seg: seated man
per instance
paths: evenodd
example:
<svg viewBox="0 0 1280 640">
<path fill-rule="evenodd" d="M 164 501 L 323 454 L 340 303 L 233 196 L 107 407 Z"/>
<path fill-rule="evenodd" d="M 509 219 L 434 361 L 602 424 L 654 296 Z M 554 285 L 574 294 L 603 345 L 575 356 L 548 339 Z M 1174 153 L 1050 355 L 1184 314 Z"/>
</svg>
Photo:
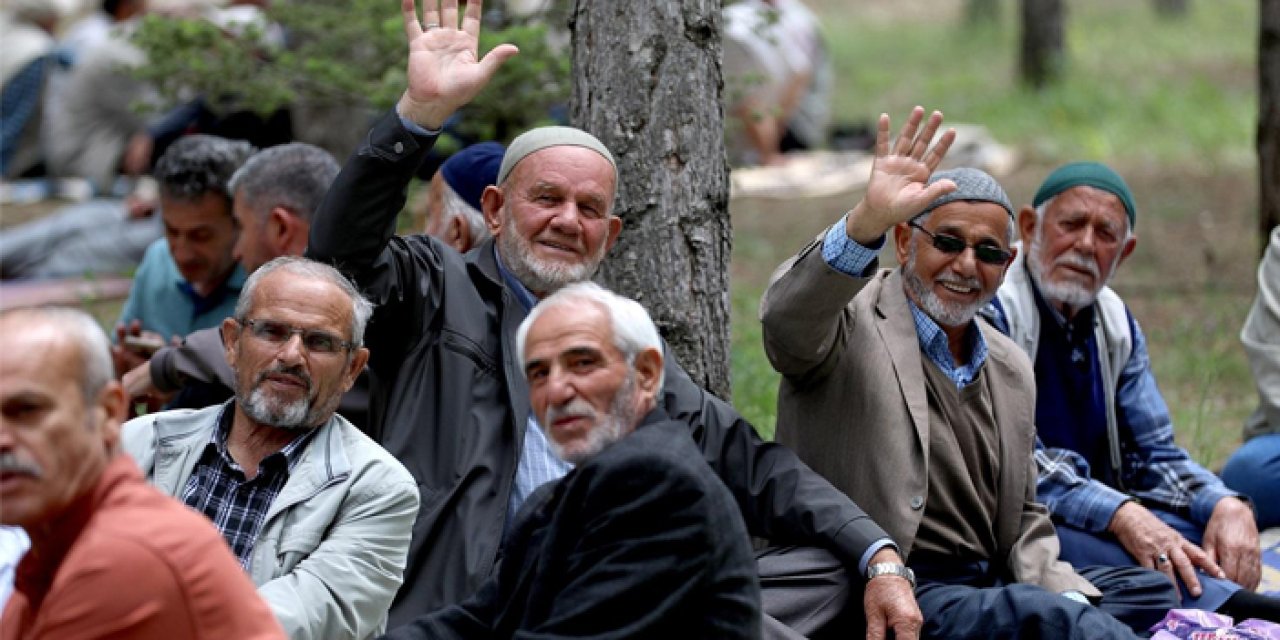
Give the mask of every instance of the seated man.
<svg viewBox="0 0 1280 640">
<path fill-rule="evenodd" d="M 232 253 L 245 271 L 251 273 L 270 260 L 283 255 L 300 256 L 305 249 L 313 215 L 340 168 L 328 151 L 306 143 L 289 143 L 268 148 L 254 154 L 230 179 L 230 189 L 234 195 L 233 208 L 239 233 Z M 234 394 L 235 374 L 226 360 L 219 328 L 213 327 L 190 333 L 180 345 L 161 348 L 145 363 L 126 373 L 123 379 L 126 392 L 131 399 L 149 398 L 157 405 L 164 400 L 169 408 L 199 408 L 223 402 Z M 344 396 L 338 412 L 358 426 L 364 425 L 367 418 L 367 385 L 358 384 Z"/>
<path fill-rule="evenodd" d="M 433 176 L 428 187 L 413 206 L 414 227 L 423 233 L 437 237 L 463 254 L 491 237 L 482 213 L 481 197 L 486 187 L 495 184 L 505 148 L 497 142 L 485 142 L 471 145 L 451 155 Z"/>
<path fill-rule="evenodd" d="M 1056 520 L 1064 559 L 1078 567 L 1094 564 L 1142 566 L 1158 569 L 1184 588 L 1183 606 L 1225 613 L 1237 618 L 1277 619 L 1276 602 L 1239 590 L 1240 584 L 1251 590 L 1260 580 L 1260 545 L 1252 508 L 1175 444 L 1173 424 L 1150 369 L 1144 336 L 1122 300 L 1106 284 L 1135 246 L 1136 206 L 1131 192 L 1121 177 L 1103 164 L 1083 162 L 1064 165 L 1050 174 L 1036 192 L 1032 205 L 1023 207 L 1017 220 L 1027 251 L 1017 257 L 989 312 L 993 323 L 1012 338 L 1033 360 L 1037 391 L 1035 421 L 1042 446 L 1037 448 L 1038 496 Z"/>
<path fill-rule="evenodd" d="M 587 282 L 568 286 L 544 300 L 520 323 L 516 346 L 529 387 L 531 405 L 557 456 L 577 466 L 558 482 L 544 485 L 526 501 L 506 541 L 501 569 L 469 600 L 418 620 L 388 636 L 398 640 L 437 638 L 507 638 L 518 636 L 753 638 L 760 637 L 760 598 L 750 541 L 731 494 L 703 459 L 684 424 L 672 420 L 656 405 L 663 378 L 663 344 L 651 319 L 639 304 Z"/>
<path fill-rule="evenodd" d="M 1244 430 L 1245 444 L 1231 456 L 1221 474 L 1226 486 L 1249 496 L 1257 509 L 1258 527 L 1265 528 L 1280 526 L 1280 434 L 1280 227 L 1272 230 L 1269 244 L 1258 270 L 1258 293 L 1240 335 L 1251 366 L 1260 399 L 1258 408 L 1246 422 Z"/>
<path fill-rule="evenodd" d="M 146 485 L 134 464 L 116 449 L 126 405 L 119 383 L 114 381 L 107 337 L 91 316 L 77 310 L 29 307 L 0 313 L 0 416 L 0 524 L 22 527 L 30 535 L 32 547 L 17 567 L 15 589 L 0 617 L 0 636 L 3 640 L 116 638 L 167 639 L 284 638 L 282 630 L 207 520 Z"/>
<path fill-rule="evenodd" d="M 446 119 L 480 90 L 514 47 L 501 45 L 480 59 L 477 53 L 482 2 L 430 1 L 420 22 L 409 0 L 402 4 L 411 51 L 407 87 L 396 109 L 377 123 L 334 182 L 313 225 L 308 255 L 342 267 L 377 305 L 370 333 L 371 419 L 368 432 L 408 467 L 422 489 L 423 507 L 415 525 L 405 583 L 391 612 L 392 627 L 468 598 L 499 565 L 502 537 L 536 487 L 565 475 L 571 467 L 553 455 L 531 409 L 514 344 L 516 328 L 540 298 L 595 274 L 624 224 L 613 208 L 619 177 L 611 152 L 592 134 L 569 127 L 540 127 L 518 136 L 507 149 L 494 186 L 484 189 L 482 204 L 493 238 L 461 255 L 432 236 L 393 234 L 406 188 Z M 670 417 L 687 425 L 705 458 L 733 494 L 750 533 L 771 543 L 757 554 L 766 636 L 792 638 L 842 626 L 841 613 L 865 611 L 871 629 L 907 629 L 920 623 L 910 586 L 898 579 L 863 579 L 866 564 L 900 561 L 886 534 L 857 505 L 798 460 L 788 448 L 763 440 L 731 406 L 697 386 L 673 358 L 667 358 L 659 403 Z M 461 29 L 440 16 L 464 16 Z"/>
<path fill-rule="evenodd" d="M 1008 339 L 973 319 L 977 311 L 993 296 L 1012 258 L 1013 211 L 1002 188 L 989 175 L 971 168 L 932 174 L 955 137 L 950 130 L 925 154 L 943 116 L 935 111 L 917 139 L 924 110 L 917 107 L 890 151 L 888 115 L 880 115 L 874 163 L 864 199 L 817 240 L 779 268 L 761 303 L 766 352 L 783 377 L 778 402 L 778 438 L 850 495 L 892 534 L 918 579 L 916 594 L 924 619 L 923 637 L 964 638 L 1027 637 L 1078 638 L 1131 637 L 1128 627 L 1143 632 L 1176 603 L 1175 591 L 1158 573 L 1135 568 L 1075 570 L 1057 559 L 1058 541 L 1045 508 L 1034 501 L 1034 393 L 1028 360 Z M 900 268 L 876 272 L 877 252 L 891 227 Z M 873 569 L 912 578 L 910 570 L 893 566 Z"/>
<path fill-rule="evenodd" d="M 155 332 L 164 342 L 199 329 L 215 326 L 232 313 L 245 276 L 232 255 L 238 231 L 232 212 L 232 198 L 228 183 L 233 174 L 255 150 L 247 143 L 203 135 L 191 135 L 174 142 L 156 164 L 154 176 L 159 185 L 160 211 L 166 237 L 151 244 L 135 274 L 133 286 L 121 312 L 117 335 L 122 343 L 127 333 Z M 120 375 L 141 363 L 144 357 L 118 349 L 114 350 Z"/>
<path fill-rule="evenodd" d="M 369 638 L 384 629 L 389 604 L 401 583 L 412 523 L 418 507 L 418 490 L 406 469 L 334 411 L 341 394 L 349 388 L 369 356 L 362 344 L 364 328 L 372 309 L 351 284 L 331 267 L 285 256 L 260 267 L 247 281 L 234 316 L 221 325 L 226 357 L 236 372 L 235 400 L 199 411 L 180 410 L 150 414 L 124 425 L 124 446 L 154 485 L 212 519 L 291 638 Z"/>
</svg>

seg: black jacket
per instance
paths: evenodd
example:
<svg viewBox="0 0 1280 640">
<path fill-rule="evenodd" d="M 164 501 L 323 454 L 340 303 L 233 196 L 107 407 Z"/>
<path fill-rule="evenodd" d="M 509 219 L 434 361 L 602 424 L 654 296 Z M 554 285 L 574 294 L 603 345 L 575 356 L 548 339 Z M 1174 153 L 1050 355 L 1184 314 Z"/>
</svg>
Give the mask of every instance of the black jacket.
<svg viewBox="0 0 1280 640">
<path fill-rule="evenodd" d="M 314 219 L 307 256 L 332 263 L 354 280 L 378 307 L 366 332 L 371 374 L 370 434 L 408 468 L 420 484 L 421 505 L 413 534 L 404 583 L 391 610 L 390 627 L 396 627 L 421 614 L 459 602 L 476 591 L 497 562 L 508 504 L 530 406 L 515 347 L 515 332 L 526 313 L 500 277 L 491 240 L 463 255 L 427 236 L 396 237 L 395 224 L 414 171 L 434 140 L 408 133 L 394 113 L 387 114 L 373 128 L 336 179 Z M 734 496 L 750 534 L 781 544 L 825 547 L 853 568 L 870 544 L 887 536 L 863 511 L 781 445 L 763 441 L 731 406 L 696 386 L 678 364 L 668 358 L 661 404 L 670 417 L 687 424 L 703 455 Z"/>
<path fill-rule="evenodd" d="M 685 426 L 655 409 L 637 430 L 590 459 L 557 482 L 546 484 L 530 496 L 517 517 L 499 570 L 470 599 L 390 632 L 388 639 L 553 637 L 632 638 L 760 638 L 761 629 L 760 594 L 749 539 L 732 496 L 702 459 Z"/>
</svg>

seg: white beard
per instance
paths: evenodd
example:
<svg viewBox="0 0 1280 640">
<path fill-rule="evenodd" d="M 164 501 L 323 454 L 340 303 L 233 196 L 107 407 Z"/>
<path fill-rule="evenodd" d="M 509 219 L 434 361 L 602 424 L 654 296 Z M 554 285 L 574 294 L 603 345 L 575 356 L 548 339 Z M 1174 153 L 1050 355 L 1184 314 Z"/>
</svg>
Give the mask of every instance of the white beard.
<svg viewBox="0 0 1280 640">
<path fill-rule="evenodd" d="M 607 244 L 602 243 L 596 255 L 576 264 L 540 259 L 535 255 L 531 241 L 518 233 L 509 206 L 503 205 L 503 232 L 499 234 L 497 242 L 504 264 L 511 273 L 532 292 L 547 295 L 569 284 L 590 279 L 595 273 L 606 252 Z"/>
<path fill-rule="evenodd" d="M 1048 281 L 1043 276 L 1043 222 L 1041 222 L 1029 245 L 1026 261 L 1029 275 L 1043 296 L 1050 305 L 1056 307 L 1064 306 L 1073 309 L 1081 309 L 1093 304 L 1101 289 L 1109 280 L 1102 280 L 1095 260 L 1084 254 L 1072 249 L 1058 256 L 1049 269 L 1061 265 L 1069 265 L 1088 270 L 1099 284 L 1094 289 L 1073 280 Z M 1121 254 L 1117 254 L 1116 262 L 1112 265 L 1109 273 L 1113 275 Z"/>
<path fill-rule="evenodd" d="M 557 419 L 566 416 L 589 416 L 595 420 L 595 425 L 585 437 L 585 441 L 580 441 L 572 452 L 554 439 L 548 430 L 547 439 L 554 454 L 561 459 L 574 465 L 578 465 L 598 454 L 610 445 L 622 439 L 633 428 L 636 417 L 632 408 L 636 391 L 634 373 L 629 373 L 628 377 L 615 396 L 606 415 L 600 416 L 586 401 L 579 398 L 562 407 L 549 407 L 541 424 L 544 430 Z"/>
<path fill-rule="evenodd" d="M 916 247 L 913 242 L 910 247 L 907 260 L 903 267 L 903 275 L 906 285 L 914 297 L 922 311 L 940 325 L 948 327 L 957 327 L 968 324 L 993 295 L 984 296 L 972 303 L 966 304 L 945 301 L 934 294 L 930 286 L 924 282 L 915 271 L 916 259 Z M 980 289 L 980 283 L 977 279 L 951 278 L 944 281 Z"/>
</svg>

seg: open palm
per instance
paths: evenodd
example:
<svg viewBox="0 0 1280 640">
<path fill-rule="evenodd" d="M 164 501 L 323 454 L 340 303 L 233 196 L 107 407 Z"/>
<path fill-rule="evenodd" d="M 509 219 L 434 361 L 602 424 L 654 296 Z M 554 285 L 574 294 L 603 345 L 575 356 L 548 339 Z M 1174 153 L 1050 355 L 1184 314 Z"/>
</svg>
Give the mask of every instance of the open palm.
<svg viewBox="0 0 1280 640">
<path fill-rule="evenodd" d="M 880 227 L 886 230 L 895 224 L 908 221 L 935 199 L 954 190 L 956 186 L 946 179 L 928 186 L 927 182 L 954 140 L 955 134 L 953 130 L 946 131 L 931 150 L 929 146 L 942 121 L 942 113 L 934 111 L 917 137 L 924 112 L 923 108 L 916 106 L 891 149 L 889 138 L 889 116 L 882 114 L 878 123 L 874 162 L 863 205 Z"/>
</svg>

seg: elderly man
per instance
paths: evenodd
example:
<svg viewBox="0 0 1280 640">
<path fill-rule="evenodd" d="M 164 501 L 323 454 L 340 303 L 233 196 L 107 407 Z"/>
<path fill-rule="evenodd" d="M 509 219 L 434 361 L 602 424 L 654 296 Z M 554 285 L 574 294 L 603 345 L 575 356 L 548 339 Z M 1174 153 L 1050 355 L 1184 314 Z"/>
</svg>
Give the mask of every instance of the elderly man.
<svg viewBox="0 0 1280 640">
<path fill-rule="evenodd" d="M 1240 337 L 1250 362 L 1260 400 L 1258 408 L 1246 421 L 1244 429 L 1245 444 L 1233 454 L 1222 471 L 1222 477 L 1227 486 L 1249 496 L 1257 509 L 1259 526 L 1265 528 L 1280 526 L 1280 496 L 1275 489 L 1280 486 L 1280 226 L 1272 230 L 1268 247 L 1258 269 L 1258 293 L 1241 332 Z"/>
<path fill-rule="evenodd" d="M 174 143 L 157 162 L 153 175 L 159 184 L 161 213 L 165 237 L 152 243 L 135 273 L 132 288 L 121 312 L 117 334 L 121 345 L 113 350 L 119 375 L 140 364 L 158 345 L 199 329 L 215 326 L 232 313 L 245 276 L 232 255 L 237 238 L 237 225 L 232 213 L 232 198 L 228 183 L 234 172 L 255 152 L 250 144 L 206 135 L 190 135 Z M 143 330 L 159 338 L 160 344 L 132 347 L 128 337 L 142 335 Z"/>
<path fill-rule="evenodd" d="M 404 201 L 404 190 L 445 119 L 474 96 L 514 48 L 502 44 L 476 63 L 481 2 L 467 2 L 462 30 L 455 27 L 459 12 L 456 0 L 429 5 L 420 24 L 410 0 L 402 5 L 410 41 L 409 86 L 396 111 L 377 124 L 334 182 L 313 228 L 308 254 L 340 266 L 380 305 L 371 324 L 372 434 L 413 472 L 423 492 L 423 505 L 415 528 L 405 585 L 392 612 L 392 626 L 464 599 L 480 587 L 498 562 L 500 543 L 516 512 L 538 486 L 567 474 L 571 466 L 556 457 L 536 421 L 514 344 L 516 328 L 539 299 L 565 285 L 591 278 L 623 224 L 611 211 L 618 178 L 610 153 L 594 136 L 566 127 L 538 128 L 515 139 L 506 152 L 495 185 L 484 190 L 483 209 L 493 238 L 461 256 L 430 236 L 394 237 L 394 220 Z M 766 634 L 777 636 L 812 633 L 838 615 L 850 600 L 858 607 L 867 564 L 899 561 L 886 535 L 859 508 L 780 445 L 765 443 L 731 407 L 697 387 L 669 357 L 659 402 L 669 416 L 687 424 L 707 460 L 732 492 L 750 532 L 774 544 L 759 559 Z M 871 629 L 917 626 L 920 617 L 906 582 L 883 577 L 868 582 L 865 603 Z M 857 595 L 849 596 L 849 573 Z"/>
<path fill-rule="evenodd" d="M 228 185 L 234 195 L 233 209 L 239 234 L 232 253 L 244 270 L 250 273 L 274 258 L 287 255 L 300 256 L 305 249 L 313 216 L 340 167 L 327 151 L 306 143 L 290 143 L 265 149 L 255 154 L 232 175 Z M 180 345 L 161 348 L 145 363 L 128 372 L 122 380 L 131 399 L 143 397 L 168 400 L 170 408 L 200 408 L 225 401 L 234 394 L 235 374 L 224 357 L 220 328 L 213 327 L 190 333 Z M 367 388 L 359 386 L 344 396 L 339 412 L 359 426 L 367 420 Z"/>
<path fill-rule="evenodd" d="M 1136 207 L 1130 190 L 1118 173 L 1096 162 L 1079 162 L 1058 168 L 1039 186 L 1032 203 L 1019 212 L 1018 223 L 1027 251 L 1014 261 L 989 313 L 993 322 L 1033 359 L 1036 381 L 1036 425 L 1041 446 L 1036 453 L 1039 475 L 1037 495 L 1057 520 L 1063 558 L 1075 565 L 1138 565 L 1158 569 L 1184 588 L 1184 606 L 1218 611 L 1234 616 L 1278 620 L 1277 602 L 1239 590 L 1239 584 L 1252 589 L 1260 580 L 1260 545 L 1252 508 L 1176 445 L 1169 412 L 1152 375 L 1143 334 L 1122 300 L 1106 285 L 1121 262 L 1135 250 Z"/>
<path fill-rule="evenodd" d="M 891 150 L 887 114 L 879 119 L 874 163 L 864 199 L 820 237 L 780 268 L 761 303 L 766 352 L 783 379 L 779 393 L 778 438 L 852 497 L 890 531 L 912 568 L 888 567 L 882 570 L 918 580 L 916 595 L 925 619 L 923 636 L 953 638 L 1038 637 L 1108 638 L 1132 636 L 1124 624 L 1143 632 L 1176 602 L 1172 587 L 1157 573 L 1135 568 L 1074 570 L 1058 558 L 1058 541 L 1045 508 L 1033 500 L 1036 476 L 1032 460 L 1035 398 L 1028 360 L 1008 339 L 973 319 L 994 294 L 1014 254 L 1012 209 L 1003 190 L 989 175 L 971 168 L 932 174 L 955 137 L 948 130 L 931 151 L 926 151 L 941 122 L 941 113 L 934 111 L 917 138 L 924 111 L 917 106 Z M 891 227 L 900 268 L 877 272 L 877 252 Z"/>
<path fill-rule="evenodd" d="M 211 519 L 292 638 L 369 638 L 384 629 L 388 607 L 401 583 L 411 526 L 418 507 L 418 490 L 405 468 L 333 410 L 369 357 L 361 341 L 372 308 L 343 276 L 328 266 L 286 256 L 260 267 L 247 281 L 235 313 L 221 325 L 227 361 L 236 372 L 236 399 L 198 411 L 179 410 L 147 415 L 124 425 L 124 445 L 153 484 Z"/>
<path fill-rule="evenodd" d="M 33 547 L 17 567 L 15 590 L 0 618 L 0 636 L 3 640 L 117 638 L 284 638 L 280 627 L 207 521 L 146 485 L 133 462 L 116 451 L 126 402 L 118 382 L 114 381 L 107 337 L 93 318 L 75 309 L 17 309 L 0 314 L 0 421 L 0 524 L 21 526 L 29 533 Z"/>
<path fill-rule="evenodd" d="M 760 634 L 759 591 L 748 537 L 732 496 L 707 464 L 684 423 L 672 420 L 656 405 L 663 378 L 663 346 L 655 326 L 640 305 L 587 282 L 567 286 L 542 301 L 522 322 L 515 338 L 534 411 L 555 454 L 577 466 L 557 483 L 545 484 L 529 498 L 512 526 L 501 568 L 471 599 L 420 619 L 388 636 L 395 640 L 532 636 L 758 638 Z"/>
<path fill-rule="evenodd" d="M 433 176 L 428 187 L 413 207 L 415 227 L 421 229 L 423 233 L 437 237 L 460 253 L 464 253 L 491 237 L 482 212 L 481 197 L 487 186 L 495 184 L 505 149 L 500 143 L 484 142 L 471 145 L 452 155 L 444 162 Z"/>
</svg>

